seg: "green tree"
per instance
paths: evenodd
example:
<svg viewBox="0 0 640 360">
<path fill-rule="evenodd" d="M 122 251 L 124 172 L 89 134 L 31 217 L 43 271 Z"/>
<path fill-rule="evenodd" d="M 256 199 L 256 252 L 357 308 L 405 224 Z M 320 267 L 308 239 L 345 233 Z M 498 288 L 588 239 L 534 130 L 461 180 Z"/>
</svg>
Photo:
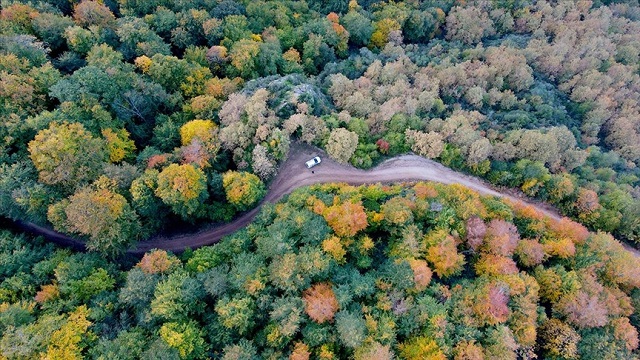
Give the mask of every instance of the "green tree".
<svg viewBox="0 0 640 360">
<path fill-rule="evenodd" d="M 335 315 L 336 328 L 340 338 L 340 340 L 347 348 L 356 348 L 361 345 L 365 338 L 366 325 L 364 320 L 361 315 L 355 312 L 345 311 L 340 311 Z"/>
<path fill-rule="evenodd" d="M 131 60 L 137 56 L 145 55 L 150 57 L 161 54 L 168 55 L 171 53 L 169 47 L 158 34 L 155 33 L 143 19 L 131 17 L 120 17 L 117 21 L 116 33 L 120 41 L 119 51 L 123 54 L 125 59 Z"/>
<path fill-rule="evenodd" d="M 137 328 L 132 329 L 134 330 L 125 330 L 118 333 L 115 339 L 109 340 L 102 338 L 99 341 L 89 352 L 95 360 L 107 360 L 111 359 L 128 360 L 135 360 L 140 358 L 147 345 L 147 339 L 143 332 Z"/>
<path fill-rule="evenodd" d="M 223 34 L 225 38 L 222 45 L 227 45 L 227 43 L 233 43 L 237 42 L 242 39 L 248 39 L 252 34 L 248 27 L 249 23 L 244 15 L 231 15 L 224 18 L 223 25 Z"/>
<path fill-rule="evenodd" d="M 72 18 L 51 13 L 41 13 L 31 21 L 35 33 L 42 41 L 46 42 L 53 51 L 56 51 L 62 48 L 65 44 L 65 40 L 64 35 L 65 29 L 74 25 Z"/>
<path fill-rule="evenodd" d="M 349 33 L 349 39 L 351 43 L 358 47 L 367 46 L 373 32 L 373 26 L 371 20 L 361 13 L 357 11 L 349 11 L 341 20 L 342 24 Z"/>
<path fill-rule="evenodd" d="M 336 59 L 334 50 L 326 43 L 324 38 L 315 34 L 311 34 L 308 39 L 303 45 L 302 63 L 305 71 L 311 74 L 318 74 L 326 64 Z"/>
<path fill-rule="evenodd" d="M 250 298 L 245 298 L 235 297 L 233 298 L 225 297 L 216 302 L 215 310 L 218 315 L 223 326 L 229 329 L 237 331 L 238 334 L 243 335 L 248 334 L 249 330 L 254 326 L 255 320 L 255 306 L 253 302 Z"/>
<path fill-rule="evenodd" d="M 154 293 L 154 298 L 151 303 L 151 314 L 165 320 L 178 322 L 187 320 L 190 316 L 202 313 L 204 304 L 201 301 L 205 294 L 201 284 L 184 271 L 179 270 L 172 273 L 165 279 L 159 282 Z"/>
</svg>

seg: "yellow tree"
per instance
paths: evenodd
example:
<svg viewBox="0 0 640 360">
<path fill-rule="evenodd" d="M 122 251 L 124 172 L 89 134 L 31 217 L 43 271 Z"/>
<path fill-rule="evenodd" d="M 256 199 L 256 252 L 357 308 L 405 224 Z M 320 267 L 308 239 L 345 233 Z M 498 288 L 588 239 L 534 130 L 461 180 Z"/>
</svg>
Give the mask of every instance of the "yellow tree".
<svg viewBox="0 0 640 360">
<path fill-rule="evenodd" d="M 224 188 L 227 200 L 239 210 L 241 211 L 249 209 L 261 200 L 266 192 L 264 184 L 256 175 L 246 172 L 227 171 L 223 176 L 223 188 Z"/>
<path fill-rule="evenodd" d="M 83 359 L 82 352 L 83 349 L 82 340 L 91 336 L 91 334 L 86 332 L 91 324 L 87 319 L 89 312 L 86 305 L 82 305 L 69 315 L 67 320 L 60 329 L 56 330 L 51 336 L 47 350 L 40 355 L 41 360 L 68 360 Z"/>
<path fill-rule="evenodd" d="M 184 219 L 189 219 L 195 216 L 201 215 L 203 201 L 208 198 L 207 187 L 207 179 L 205 174 L 199 169 L 190 164 L 179 165 L 175 164 L 171 164 L 158 175 L 157 186 L 155 193 L 163 202 L 172 208 L 173 212 L 179 215 Z"/>
<path fill-rule="evenodd" d="M 132 156 L 136 149 L 134 142 L 129 138 L 130 134 L 126 129 L 113 130 L 108 128 L 102 131 L 102 135 L 106 141 L 106 148 L 108 152 L 110 162 L 115 163 L 128 159 Z"/>
<path fill-rule="evenodd" d="M 196 119 L 188 122 L 180 128 L 181 141 L 183 146 L 181 151 L 184 162 L 197 164 L 201 167 L 208 166 L 210 160 L 216 156 L 220 148 L 220 143 L 218 140 L 218 127 L 213 121 L 209 120 Z"/>
<path fill-rule="evenodd" d="M 399 345 L 400 354 L 403 359 L 412 360 L 446 360 L 447 358 L 440 347 L 438 345 L 431 337 L 425 336 L 419 336 L 411 339 Z"/>
<path fill-rule="evenodd" d="M 145 274 L 153 274 L 160 273 L 162 274 L 171 272 L 181 265 L 181 263 L 179 259 L 173 255 L 168 253 L 165 250 L 157 249 L 146 253 L 137 265 Z"/>
<path fill-rule="evenodd" d="M 103 140 L 92 136 L 80 123 L 52 123 L 49 128 L 39 131 L 28 146 L 30 157 L 39 173 L 39 178 L 42 183 L 53 185 L 62 185 L 70 189 L 88 182 L 97 177 L 108 157 Z"/>
<path fill-rule="evenodd" d="M 423 241 L 427 252 L 426 258 L 433 267 L 434 272 L 441 278 L 445 278 L 457 274 L 461 272 L 465 263 L 464 256 L 458 253 L 456 240 L 444 230 L 435 230 L 426 235 Z"/>
</svg>

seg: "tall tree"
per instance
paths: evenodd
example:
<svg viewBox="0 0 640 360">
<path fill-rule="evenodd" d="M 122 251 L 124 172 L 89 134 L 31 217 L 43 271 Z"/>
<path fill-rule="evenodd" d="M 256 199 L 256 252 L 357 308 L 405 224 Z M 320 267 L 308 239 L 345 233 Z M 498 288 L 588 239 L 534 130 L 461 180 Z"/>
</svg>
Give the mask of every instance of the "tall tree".
<svg viewBox="0 0 640 360">
<path fill-rule="evenodd" d="M 166 205 L 170 206 L 174 213 L 186 220 L 203 215 L 203 202 L 208 198 L 207 185 L 207 178 L 203 171 L 190 164 L 179 165 L 175 164 L 171 164 L 159 173 L 155 193 Z"/>
<path fill-rule="evenodd" d="M 107 159 L 107 154 L 103 140 L 92 136 L 80 123 L 52 123 L 47 129 L 41 130 L 29 144 L 30 157 L 39 173 L 39 178 L 42 183 L 53 185 L 60 185 L 69 190 L 87 183 L 96 178 Z"/>
</svg>

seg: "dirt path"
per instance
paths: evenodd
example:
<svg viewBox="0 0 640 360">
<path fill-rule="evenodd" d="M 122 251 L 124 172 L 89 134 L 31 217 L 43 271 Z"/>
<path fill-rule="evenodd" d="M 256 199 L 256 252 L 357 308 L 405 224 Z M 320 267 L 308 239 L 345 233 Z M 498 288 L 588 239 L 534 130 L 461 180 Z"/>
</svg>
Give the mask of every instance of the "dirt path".
<svg viewBox="0 0 640 360">
<path fill-rule="evenodd" d="M 187 248 L 195 248 L 216 243 L 222 238 L 248 225 L 259 211 L 262 203 L 278 201 L 281 197 L 299 187 L 322 183 L 343 182 L 355 185 L 370 183 L 428 180 L 448 184 L 458 183 L 485 195 L 491 195 L 525 203 L 531 205 L 544 214 L 555 219 L 560 219 L 561 215 L 549 205 L 535 202 L 522 197 L 500 192 L 487 183 L 477 178 L 459 173 L 436 162 L 414 155 L 405 155 L 389 159 L 376 167 L 366 171 L 332 161 L 321 149 L 301 144 L 293 144 L 288 159 L 281 167 L 277 176 L 271 184 L 263 202 L 258 206 L 230 223 L 211 228 L 206 228 L 197 233 L 181 235 L 169 238 L 157 237 L 138 243 L 135 249 L 128 250 L 133 254 L 140 254 L 155 248 L 179 252 Z M 51 230 L 28 223 L 19 223 L 20 227 L 66 246 L 83 247 L 80 242 Z M 322 163 L 312 169 L 307 169 L 303 162 L 315 156 L 322 156 Z M 640 256 L 640 251 L 627 246 L 636 256 Z"/>
</svg>

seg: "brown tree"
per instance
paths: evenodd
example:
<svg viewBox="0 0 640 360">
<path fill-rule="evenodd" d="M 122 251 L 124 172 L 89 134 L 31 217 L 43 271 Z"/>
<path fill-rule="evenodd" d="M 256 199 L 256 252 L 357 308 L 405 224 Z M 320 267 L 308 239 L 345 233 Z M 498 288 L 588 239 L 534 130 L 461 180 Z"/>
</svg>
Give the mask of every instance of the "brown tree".
<svg viewBox="0 0 640 360">
<path fill-rule="evenodd" d="M 332 285 L 328 283 L 318 283 L 303 292 L 303 299 L 305 303 L 305 311 L 311 319 L 318 323 L 322 323 L 333 320 L 334 315 L 339 308 L 339 305 L 332 289 Z"/>
</svg>

